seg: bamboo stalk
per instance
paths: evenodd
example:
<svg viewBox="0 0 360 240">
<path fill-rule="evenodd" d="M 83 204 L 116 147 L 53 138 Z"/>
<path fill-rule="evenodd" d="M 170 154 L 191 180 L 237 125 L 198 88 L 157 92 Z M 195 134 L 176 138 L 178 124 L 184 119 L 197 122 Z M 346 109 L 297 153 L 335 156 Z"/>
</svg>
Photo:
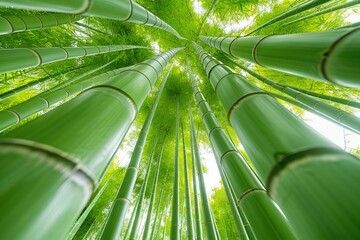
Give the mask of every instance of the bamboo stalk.
<svg viewBox="0 0 360 240">
<path fill-rule="evenodd" d="M 134 206 L 129 222 L 125 233 L 124 235 L 124 239 L 128 239 L 130 232 L 130 231 L 132 228 L 135 218 L 136 212 L 137 207 L 138 209 L 139 197 L 137 197 Z M 139 192 L 140 194 L 142 191 L 142 187 L 143 189 L 144 184 L 142 184 Z"/>
<path fill-rule="evenodd" d="M 139 201 L 138 206 L 136 210 L 136 214 L 134 220 L 130 234 L 129 239 L 133 240 L 137 239 L 140 222 L 142 220 L 141 215 L 142 207 L 145 196 L 148 180 L 150 173 L 151 165 L 154 158 L 157 140 L 155 140 L 155 141 L 152 148 L 151 154 L 145 176 L 142 190 L 138 197 L 139 197 Z M 106 226 L 116 225 L 118 223 L 115 221 L 111 221 L 111 218 L 108 218 L 108 220 Z M 109 236 L 109 233 L 104 232 L 101 237 L 104 239 L 110 239 L 112 238 L 105 238 Z M 111 233 L 111 235 L 115 235 L 117 237 L 112 239 L 119 239 L 118 238 L 118 234 Z M 104 230 L 108 230 L 105 227 Z M 113 210 L 114 212 L 114 207 Z"/>
<path fill-rule="evenodd" d="M 265 92 L 253 85 L 243 77 L 213 58 L 209 59 L 209 55 L 196 44 L 196 49 L 211 82 L 228 115 L 229 122 L 233 127 L 253 164 L 259 177 L 268 189 L 268 193 L 276 202 L 284 213 L 294 229 L 296 235 L 308 239 L 338 239 L 345 235 L 356 239 L 360 234 L 358 226 L 360 214 L 352 210 L 360 207 L 360 203 L 355 196 L 360 195 L 360 187 L 356 182 L 360 181 L 359 171 L 360 167 L 358 158 L 342 150 L 317 133 Z"/>
<path fill-rule="evenodd" d="M 308 15 L 292 21 L 283 24 L 284 26 L 292 24 L 298 22 L 310 19 L 311 18 L 315 17 L 328 13 L 343 9 L 351 7 L 360 3 L 360 0 L 352 0 L 336 6 L 331 7 L 315 13 Z"/>
<path fill-rule="evenodd" d="M 183 152 L 184 166 L 184 173 L 185 193 L 185 199 L 186 209 L 186 213 L 187 219 L 186 217 L 187 235 L 187 239 L 192 240 L 190 239 L 194 239 L 193 225 L 192 214 L 192 209 L 190 195 L 190 191 L 188 179 L 188 169 L 186 153 L 186 147 L 185 142 L 184 129 L 182 124 L 181 123 L 182 133 Z"/>
<path fill-rule="evenodd" d="M 26 101 L 15 106 L 9 108 L 0 112 L 0 132 L 1 132 L 18 123 L 22 120 L 27 118 L 35 114 L 48 109 L 61 101 L 66 100 L 66 99 L 86 90 L 92 87 L 102 83 L 114 76 L 119 74 L 126 70 L 126 68 L 124 69 L 120 68 L 120 69 L 113 70 L 96 76 L 79 83 L 71 85 L 62 89 L 57 90 L 44 95 L 36 96 Z"/>
<path fill-rule="evenodd" d="M 179 137 L 179 96 L 177 96 L 176 115 L 176 134 L 175 139 L 176 143 L 175 144 L 174 165 L 174 174 L 173 189 L 172 210 L 171 220 L 170 239 L 172 240 L 176 240 L 180 239 L 179 217 L 179 201 L 180 203 L 179 194 L 179 159 L 178 155 Z"/>
<path fill-rule="evenodd" d="M 98 192 L 93 198 L 86 208 L 84 212 L 81 215 L 76 221 L 73 225 L 69 232 L 67 234 L 65 238 L 67 240 L 72 240 L 83 223 L 98 200 L 100 198 L 107 187 L 110 180 L 110 178 L 102 187 Z"/>
<path fill-rule="evenodd" d="M 113 0 L 94 0 L 62 1 L 56 2 L 52 0 L 44 0 L 40 2 L 30 2 L 26 0 L 1 0 L 0 6 L 42 11 L 66 13 L 69 14 L 80 14 L 86 16 L 92 16 L 136 23 L 151 26 L 162 29 L 169 32 L 179 38 L 184 40 L 172 27 L 162 20 L 137 3 L 131 0 L 123 0 L 114 2 Z"/>
<path fill-rule="evenodd" d="M 165 144 L 165 137 L 162 145 L 160 154 L 159 154 L 157 166 L 155 174 L 152 188 L 152 192 L 150 200 L 149 209 L 148 207 L 147 217 L 145 222 L 144 231 L 142 237 L 143 240 L 151 239 L 150 237 L 149 239 L 151 221 L 154 204 L 158 182 L 159 175 L 162 156 Z"/>
<path fill-rule="evenodd" d="M 202 116 L 203 121 L 206 127 L 216 160 L 219 167 L 219 171 L 223 170 L 235 192 L 237 203 L 248 219 L 257 239 L 296 239 L 287 220 L 274 202 L 268 196 L 264 187 L 245 160 L 238 151 L 221 127 L 197 84 L 194 77 L 190 75 L 192 82 L 192 87 L 196 102 Z M 229 201 L 232 199 L 231 194 L 229 191 Z M 226 182 L 225 178 L 222 182 Z"/>
<path fill-rule="evenodd" d="M 74 22 L 84 18 L 78 15 L 58 14 L 37 14 L 39 15 L 9 16 L 0 16 L 0 35 L 4 35 L 7 34 L 20 32 L 32 30 L 38 30 L 62 25 Z"/>
<path fill-rule="evenodd" d="M 110 239 L 116 239 L 120 232 L 124 221 L 125 215 L 127 211 L 132 192 L 134 188 L 140 162 L 145 144 L 151 124 L 155 114 L 158 103 L 161 97 L 162 92 L 166 83 L 172 68 L 170 68 L 163 80 L 160 87 L 156 98 L 144 124 L 139 136 L 125 175 L 123 182 L 120 187 L 118 191 L 116 199 L 118 199 L 114 204 L 108 218 L 109 218 L 109 224 L 106 225 L 103 233 L 102 238 L 107 240 Z M 157 69 L 161 69 L 159 62 Z M 146 65 L 138 65 L 141 66 L 148 66 Z M 161 71 L 158 70 L 160 74 Z"/>
<path fill-rule="evenodd" d="M 197 180 L 195 168 L 195 156 L 194 149 L 193 138 L 191 137 L 191 146 L 192 166 L 192 176 L 193 188 L 194 200 L 195 220 L 195 225 L 196 235 L 195 239 L 200 240 L 204 239 L 203 238 L 203 235 L 202 230 L 200 210 L 198 197 L 198 193 Z M 190 109 L 190 119 L 192 119 L 192 114 Z"/>
<path fill-rule="evenodd" d="M 273 24 L 283 20 L 301 13 L 310 9 L 314 8 L 323 4 L 332 1 L 330 0 L 313 0 L 308 2 L 307 2 L 287 11 L 286 11 L 278 16 L 263 24 L 253 30 L 246 35 L 247 36 L 252 34 L 260 30 Z"/>
<path fill-rule="evenodd" d="M 206 233 L 207 239 L 215 240 L 218 239 L 216 232 L 215 222 L 213 220 L 211 213 L 211 209 L 208 201 L 203 173 L 202 171 L 201 160 L 198 148 L 197 143 L 195 132 L 191 115 L 190 114 L 191 119 L 190 117 L 191 134 L 193 142 L 194 158 L 195 162 L 194 162 L 197 170 L 199 183 L 200 194 L 203 212 L 203 215 L 206 229 Z"/>
<path fill-rule="evenodd" d="M 360 74 L 359 62 L 360 48 L 360 28 L 344 29 L 332 30 L 324 32 L 306 33 L 282 35 L 247 37 L 200 37 L 201 40 L 207 44 L 235 57 L 238 57 L 265 67 L 276 70 L 307 78 L 315 79 L 350 87 L 356 87 L 360 86 L 360 81 L 358 77 Z"/>
<path fill-rule="evenodd" d="M 56 62 L 64 60 L 90 56 L 107 53 L 138 48 L 147 48 L 147 47 L 127 45 L 112 45 L 108 46 L 96 46 L 74 47 L 63 47 L 41 48 L 24 48 L 4 49 L 0 49 L 0 74 L 8 72 L 15 71 L 28 68 L 40 66 L 50 63 Z"/>
<path fill-rule="evenodd" d="M 2 237 L 6 239 L 63 239 L 96 188 L 98 182 L 111 162 L 112 158 L 130 126 L 157 77 L 155 69 L 162 70 L 158 62 L 162 60 L 164 65 L 181 49 L 175 49 L 154 57 L 148 62 L 151 66 L 138 65 L 104 82 L 100 85 L 89 89 L 65 104 L 4 136 L 0 140 L 0 167 L 4 183 L 0 187 L 0 210 L 2 214 L 0 224 L 3 228 Z M 22 213 L 21 222 L 12 211 L 15 203 L 17 211 Z M 18 192 L 22 192 L 22 197 L 18 197 Z M 32 206 L 28 208 L 30 201 Z"/>
<path fill-rule="evenodd" d="M 354 132 L 360 134 L 360 119 L 353 115 L 338 108 L 332 106 L 326 103 L 320 101 L 312 97 L 291 88 L 275 82 L 258 74 L 242 65 L 236 63 L 236 65 L 261 81 L 266 84 L 274 88 L 279 91 L 280 91 L 293 98 L 312 109 L 316 111 L 319 116 L 325 117 L 336 123 L 341 126 Z"/>
</svg>

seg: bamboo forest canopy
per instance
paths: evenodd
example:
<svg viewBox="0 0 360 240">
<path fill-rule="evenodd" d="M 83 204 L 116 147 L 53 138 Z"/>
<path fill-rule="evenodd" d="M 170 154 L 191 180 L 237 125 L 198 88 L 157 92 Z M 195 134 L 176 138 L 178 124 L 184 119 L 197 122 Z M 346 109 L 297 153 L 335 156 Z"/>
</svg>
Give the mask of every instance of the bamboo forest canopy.
<svg viewBox="0 0 360 240">
<path fill-rule="evenodd" d="M 72 0 L 10 1 L 0 0 L 0 215 L 0 239 L 242 239 L 360 239 L 360 161 L 360 1 L 354 0 L 240 0 L 137 0 Z M 324 123 L 316 129 L 308 125 L 312 120 Z"/>
</svg>

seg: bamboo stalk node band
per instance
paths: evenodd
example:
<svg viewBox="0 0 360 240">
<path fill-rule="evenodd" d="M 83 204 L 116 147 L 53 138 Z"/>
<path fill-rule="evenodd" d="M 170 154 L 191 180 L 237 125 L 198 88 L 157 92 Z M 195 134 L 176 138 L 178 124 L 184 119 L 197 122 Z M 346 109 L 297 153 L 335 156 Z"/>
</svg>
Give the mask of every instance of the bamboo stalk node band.
<svg viewBox="0 0 360 240">
<path fill-rule="evenodd" d="M 100 86 L 95 86 L 86 90 L 79 94 L 80 95 L 93 89 L 104 89 L 115 92 L 122 96 L 126 98 L 130 104 L 132 108 L 135 112 L 135 116 L 138 112 L 138 109 L 136 104 L 134 100 L 125 92 L 118 88 L 106 85 L 98 85 Z"/>
<path fill-rule="evenodd" d="M 237 106 L 238 104 L 244 100 L 249 99 L 247 98 L 259 95 L 267 95 L 272 96 L 268 94 L 269 93 L 258 91 L 260 92 L 252 92 L 245 95 L 241 97 L 234 103 L 233 103 L 228 112 L 227 115 L 228 122 L 230 123 L 230 121 L 231 115 L 233 111 Z"/>
<path fill-rule="evenodd" d="M 252 50 L 252 57 L 255 63 L 263 67 L 265 67 L 261 64 L 260 64 L 257 58 L 257 48 L 264 39 L 265 41 L 265 39 L 275 35 L 274 33 L 273 35 L 271 35 L 265 36 L 258 41 L 255 45 Z M 231 51 L 231 46 L 234 41 L 232 41 L 229 45 L 229 51 Z M 231 55 L 233 56 L 232 53 Z"/>
<path fill-rule="evenodd" d="M 136 66 L 141 65 L 145 65 L 150 67 L 156 72 L 157 78 L 159 77 L 159 73 L 158 72 L 155 68 L 155 67 L 150 64 L 142 62 L 135 65 Z"/>
<path fill-rule="evenodd" d="M 250 189 L 246 191 L 241 195 L 237 201 L 237 205 L 241 204 L 240 203 L 244 198 L 246 196 L 254 192 L 260 191 L 267 192 L 265 189 L 259 188 L 253 188 L 251 189 Z"/>
<path fill-rule="evenodd" d="M 332 154 L 336 154 L 336 153 L 344 155 L 352 156 L 354 156 L 350 154 L 339 149 L 327 147 L 316 147 L 312 148 L 302 149 L 295 152 L 284 155 L 282 155 L 279 159 L 277 163 L 271 170 L 268 176 L 267 182 L 266 186 L 269 193 L 271 192 L 273 180 L 284 170 L 290 166 L 290 165 L 298 163 L 302 161 L 306 161 L 306 158 L 310 156 L 316 156 Z"/>
<path fill-rule="evenodd" d="M 220 78 L 214 87 L 215 93 L 217 93 L 217 89 L 220 82 L 226 78 L 233 75 L 239 75 L 236 73 L 231 73 L 227 74 Z"/>
<path fill-rule="evenodd" d="M 150 90 L 152 88 L 152 84 L 151 81 L 147 75 L 146 75 L 142 72 L 138 70 L 134 69 L 128 69 L 127 71 L 137 72 L 138 73 L 144 76 L 147 80 L 149 84 Z"/>
<path fill-rule="evenodd" d="M 80 185 L 80 180 L 83 184 L 82 185 L 88 186 L 90 182 L 91 189 L 90 192 L 93 192 L 98 184 L 98 182 L 95 177 L 91 174 L 81 162 L 72 156 L 63 153 L 59 151 L 55 148 L 44 144 L 42 144 L 28 140 L 12 138 L 5 138 L 0 140 L 0 146 L 12 146 L 16 148 L 25 149 L 30 149 L 31 151 L 40 153 L 42 155 L 44 154 L 52 156 L 50 159 L 58 164 L 54 168 L 68 174 L 68 178 Z"/>
<path fill-rule="evenodd" d="M 34 49 L 32 48 L 28 49 L 33 52 L 36 57 L 37 57 L 38 61 L 37 65 L 33 66 L 34 67 L 40 66 L 43 62 L 41 55 Z"/>
<path fill-rule="evenodd" d="M 327 66 L 328 61 L 330 58 L 331 54 L 335 51 L 337 46 L 345 39 L 353 34 L 358 31 L 360 31 L 360 28 L 356 28 L 358 29 L 353 29 L 353 30 L 348 32 L 341 36 L 331 45 L 327 51 L 323 54 L 321 63 L 320 64 L 320 71 L 322 75 L 324 78 L 325 79 L 332 83 L 337 83 L 337 81 L 332 79 L 331 78 L 327 72 L 328 71 Z"/>
<path fill-rule="evenodd" d="M 4 111 L 12 113 L 17 119 L 17 123 L 19 123 L 21 119 L 20 115 L 16 112 L 14 110 L 8 109 L 4 109 L 6 110 L 2 110 Z"/>
</svg>

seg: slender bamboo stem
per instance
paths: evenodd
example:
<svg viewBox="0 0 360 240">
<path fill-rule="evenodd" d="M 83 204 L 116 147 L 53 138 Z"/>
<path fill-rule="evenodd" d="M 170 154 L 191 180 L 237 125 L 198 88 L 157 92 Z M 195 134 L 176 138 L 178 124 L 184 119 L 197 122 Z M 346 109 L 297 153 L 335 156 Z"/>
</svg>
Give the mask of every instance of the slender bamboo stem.
<svg viewBox="0 0 360 240">
<path fill-rule="evenodd" d="M 341 126 L 354 132 L 360 134 L 360 119 L 353 115 L 338 108 L 332 106 L 324 102 L 322 102 L 312 97 L 291 88 L 275 82 L 258 74 L 250 69 L 242 65 L 236 63 L 236 65 L 261 81 L 266 84 L 274 88 L 279 91 L 280 91 L 293 98 L 312 109 L 316 111 L 319 116 L 325 117 L 340 125 Z"/>
<path fill-rule="evenodd" d="M 129 203 L 129 199 L 131 199 L 131 195 L 134 188 L 138 170 L 143 151 L 149 131 L 154 116 L 165 85 L 172 68 L 171 66 L 160 86 L 157 96 L 149 113 L 146 119 L 142 129 L 139 136 L 125 175 L 123 182 L 120 187 L 118 191 L 116 199 L 118 199 L 113 205 L 111 211 L 109 215 L 109 224 L 106 225 L 102 235 L 102 239 L 116 239 L 120 232 L 123 224 L 126 212 L 128 208 Z M 146 64 L 141 66 L 147 66 Z"/>
<path fill-rule="evenodd" d="M 294 16 L 303 12 L 321 5 L 330 1 L 332 0 L 313 0 L 308 2 L 307 2 L 287 11 L 286 11 L 278 16 L 263 24 L 253 30 L 246 35 L 247 36 L 252 34 L 260 30 L 273 24 L 288 18 Z"/>
<path fill-rule="evenodd" d="M 155 174 L 152 188 L 152 192 L 150 200 L 149 209 L 148 207 L 147 217 L 145 223 L 144 230 L 143 234 L 142 239 L 146 240 L 152 238 L 149 238 L 151 222 L 152 215 L 154 204 L 159 175 L 162 157 L 163 152 L 165 144 L 165 138 L 164 138 L 160 154 L 159 154 L 157 166 Z"/>
<path fill-rule="evenodd" d="M 151 233 L 150 235 L 150 239 L 154 239 L 155 235 L 155 229 L 161 225 L 161 221 L 162 215 L 161 216 L 158 225 L 156 225 L 158 216 L 160 210 L 161 204 L 162 203 L 164 199 L 163 200 L 163 195 L 167 179 L 167 175 L 168 175 L 167 173 L 164 179 L 164 182 L 163 182 L 160 194 L 158 203 L 156 208 L 156 212 L 154 217 L 154 221 L 152 227 Z"/>
<path fill-rule="evenodd" d="M 138 206 L 136 210 L 136 213 L 130 234 L 129 239 L 133 240 L 137 239 L 140 222 L 142 220 L 141 215 L 142 211 L 142 207 L 147 187 L 148 180 L 153 159 L 154 159 L 155 151 L 157 140 L 155 140 L 151 153 L 151 157 L 149 159 L 148 165 L 145 176 L 142 191 L 139 195 L 139 201 Z M 108 222 L 106 226 L 110 226 L 115 224 L 118 222 Z M 108 234 L 104 233 L 106 234 L 102 234 L 102 238 L 105 239 L 104 237 L 108 235 Z M 109 218 L 109 221 L 111 221 L 111 218 Z M 112 239 L 116 239 L 118 238 L 114 238 Z"/>
<path fill-rule="evenodd" d="M 351 7 L 360 3 L 360 0 L 352 0 L 336 6 L 328 8 L 318 12 L 308 15 L 292 21 L 283 24 L 284 26 L 292 24 L 298 22 L 310 19 L 311 18 L 315 17 L 328 13 L 343 9 Z"/>
<path fill-rule="evenodd" d="M 175 138 L 176 144 L 175 142 L 174 171 L 173 193 L 172 206 L 171 227 L 170 235 L 170 239 L 172 240 L 176 240 L 180 239 L 179 218 L 179 201 L 180 203 L 179 194 L 179 159 L 178 155 L 179 137 L 179 96 L 177 96 L 176 115 L 176 134 Z"/>
<path fill-rule="evenodd" d="M 194 156 L 196 167 L 198 174 L 199 185 L 201 201 L 202 204 L 203 214 L 206 230 L 207 235 L 207 239 L 211 239 L 215 240 L 218 239 L 216 232 L 215 224 L 212 217 L 211 213 L 211 209 L 208 200 L 206 191 L 205 182 L 202 170 L 200 154 L 198 149 L 197 142 L 195 134 L 195 130 L 193 124 L 192 116 L 190 116 L 191 133 L 193 141 Z"/>
<path fill-rule="evenodd" d="M 184 129 L 182 124 L 181 123 L 182 129 L 182 138 L 183 148 L 184 168 L 184 173 L 185 193 L 186 213 L 187 219 L 186 217 L 187 231 L 187 239 L 192 240 L 190 239 L 194 239 L 193 223 L 192 216 L 192 209 L 190 195 L 190 191 L 188 179 L 188 167 L 186 153 L 186 147 L 185 142 Z"/>
</svg>

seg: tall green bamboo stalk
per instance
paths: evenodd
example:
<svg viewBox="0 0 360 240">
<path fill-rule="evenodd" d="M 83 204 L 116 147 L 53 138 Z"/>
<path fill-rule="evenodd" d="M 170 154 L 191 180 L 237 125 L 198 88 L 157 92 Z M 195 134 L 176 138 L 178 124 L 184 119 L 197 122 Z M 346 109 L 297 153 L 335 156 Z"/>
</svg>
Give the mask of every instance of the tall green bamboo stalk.
<svg viewBox="0 0 360 240">
<path fill-rule="evenodd" d="M 261 81 L 266 84 L 274 88 L 279 91 L 280 91 L 293 98 L 312 109 L 316 111 L 318 115 L 325 117 L 345 128 L 350 130 L 356 133 L 360 134 L 360 119 L 357 117 L 347 112 L 323 102 L 316 99 L 301 92 L 295 90 L 291 88 L 275 82 L 258 74 L 250 69 L 242 65 L 236 63 L 236 65 Z"/>
<path fill-rule="evenodd" d="M 161 151 L 158 158 L 157 168 L 156 169 L 153 183 L 152 190 L 149 207 L 148 208 L 147 217 L 145 223 L 144 230 L 143 234 L 142 239 L 146 240 L 152 238 L 149 238 L 151 222 L 151 220 L 153 212 L 154 204 L 158 182 L 159 175 L 162 157 L 163 152 L 165 144 L 165 137 L 162 145 L 161 150 Z"/>
<path fill-rule="evenodd" d="M 186 153 L 186 146 L 185 142 L 184 129 L 182 124 L 181 123 L 182 129 L 182 137 L 183 149 L 184 169 L 184 175 L 185 193 L 186 213 L 187 219 L 186 217 L 187 231 L 187 239 L 192 240 L 190 239 L 194 239 L 193 221 L 192 218 L 192 208 L 191 204 L 190 191 L 188 179 L 188 167 Z"/>
<path fill-rule="evenodd" d="M 155 140 L 154 144 L 153 144 L 152 152 L 151 152 L 151 157 L 149 158 L 148 166 L 146 172 L 144 180 L 143 187 L 141 192 L 138 197 L 139 197 L 139 202 L 136 210 L 136 213 L 130 234 L 129 239 L 134 240 L 137 239 L 138 236 L 138 230 L 139 230 L 140 223 L 142 219 L 141 215 L 143 203 L 145 196 L 148 180 L 150 174 L 151 165 L 155 155 L 156 144 L 157 140 Z M 107 221 L 106 226 L 111 226 L 112 225 L 116 227 L 117 222 L 116 221 L 113 221 L 111 222 L 111 218 L 108 218 L 108 221 Z M 106 238 L 107 236 L 109 236 L 109 233 L 104 233 L 101 237 L 104 239 L 111 239 L 111 238 Z M 118 239 L 119 236 L 119 234 L 110 233 L 112 238 L 112 235 L 117 236 L 113 238 L 112 239 Z M 106 228 L 104 228 L 106 230 Z"/>
<path fill-rule="evenodd" d="M 194 153 L 194 158 L 198 175 L 200 193 L 202 209 L 203 209 L 203 215 L 206 229 L 206 233 L 207 239 L 211 240 L 215 240 L 218 239 L 216 232 L 215 225 L 215 223 L 211 215 L 211 209 L 208 201 L 203 173 L 202 171 L 201 160 L 198 148 L 197 143 L 192 117 L 190 119 L 191 134 Z"/>
<path fill-rule="evenodd" d="M 128 225 L 124 235 L 124 239 L 128 239 L 130 233 L 135 219 L 136 213 L 136 209 L 137 209 L 139 205 L 138 202 L 139 204 L 139 199 L 141 198 L 137 197 L 134 206 L 133 210 L 131 214 L 131 217 L 130 217 Z M 143 188 L 144 184 L 142 184 L 140 190 L 139 189 L 139 194 L 141 193 Z"/>
<path fill-rule="evenodd" d="M 343 9 L 351 7 L 356 5 L 360 3 L 360 0 L 353 0 L 337 5 L 323 10 L 306 16 L 300 18 L 283 24 L 284 26 L 292 24 L 298 22 L 307 20 L 311 18 L 315 17 L 328 13 Z"/>
<path fill-rule="evenodd" d="M 202 240 L 203 238 L 200 209 L 198 197 L 198 193 L 197 180 L 195 166 L 195 152 L 194 145 L 193 141 L 194 141 L 192 136 L 190 138 L 191 142 L 191 146 L 192 166 L 192 178 L 193 188 L 194 200 L 195 220 L 195 228 L 196 234 L 195 239 L 198 240 Z M 191 109 L 189 112 L 190 120 L 192 120 L 192 116 Z"/>
<path fill-rule="evenodd" d="M 0 112 L 0 132 L 1 132 L 14 125 L 18 123 L 22 120 L 32 115 L 48 109 L 61 101 L 65 100 L 69 97 L 73 96 L 90 88 L 94 86 L 98 85 L 119 74 L 127 70 L 125 69 L 120 68 L 120 69 L 113 70 L 96 76 L 85 80 L 82 82 L 75 84 L 69 86 L 40 96 L 36 96 L 24 102 L 9 108 Z"/>
<path fill-rule="evenodd" d="M 147 48 L 147 47 L 127 45 L 111 45 L 109 46 L 96 46 L 74 47 L 62 47 L 40 48 L 24 48 L 4 49 L 0 49 L 0 74 L 8 72 L 15 71 L 28 68 L 40 66 L 50 63 L 56 62 L 64 60 L 90 56 L 107 53 L 126 50 L 137 48 Z"/>
<path fill-rule="evenodd" d="M 150 239 L 154 239 L 155 235 L 156 228 L 160 226 L 161 224 L 161 220 L 162 216 L 161 216 L 158 224 L 156 224 L 157 222 L 158 215 L 160 210 L 161 204 L 162 203 L 164 199 L 163 200 L 163 195 L 167 179 L 168 174 L 167 173 L 164 179 L 164 182 L 163 182 L 160 194 L 158 203 L 156 208 L 156 212 L 154 217 L 154 221 L 152 225 L 152 231 L 151 229 Z M 165 203 L 166 205 L 166 200 Z"/>
<path fill-rule="evenodd" d="M 98 192 L 93 198 L 86 208 L 84 212 L 81 215 L 76 221 L 73 225 L 69 232 L 67 234 L 65 238 L 67 240 L 72 240 L 83 223 L 98 200 L 100 198 L 107 187 L 109 183 L 110 179 L 102 186 L 102 187 Z"/>
<path fill-rule="evenodd" d="M 57 14 L 36 14 L 38 15 L 8 16 L 0 16 L 0 35 L 4 35 L 6 34 L 26 31 L 33 30 L 38 30 L 75 22 L 83 18 L 79 15 Z"/>
<path fill-rule="evenodd" d="M 227 136 L 221 127 L 196 82 L 195 78 L 190 75 L 192 79 L 192 86 L 197 105 L 201 113 L 203 121 L 206 127 L 216 160 L 219 167 L 219 171 L 223 170 L 235 192 L 237 203 L 248 219 L 257 239 L 296 239 L 288 222 L 278 207 L 268 196 L 264 187 L 250 167 Z M 231 192 L 229 192 L 229 198 L 231 199 Z M 225 178 L 222 182 L 226 182 Z"/>
<path fill-rule="evenodd" d="M 289 220 L 297 235 L 307 239 L 338 239 L 345 235 L 356 239 L 360 234 L 358 226 L 360 219 L 360 213 L 352 211 L 360 207 L 360 203 L 356 196 L 360 195 L 360 186 L 355 183 L 360 181 L 360 177 L 358 173 L 360 169 L 359 158 L 345 152 L 317 133 L 268 94 L 252 84 L 239 74 L 235 74 L 231 69 L 210 56 L 197 45 L 195 46 L 210 80 L 228 116 L 229 121 L 239 138 L 254 166 L 259 177 L 268 189 L 268 193 L 276 202 Z"/>
<path fill-rule="evenodd" d="M 78 14 L 86 16 L 92 16 L 130 22 L 140 24 L 151 26 L 162 29 L 171 33 L 177 37 L 183 39 L 172 27 L 139 4 L 131 0 L 123 0 L 119 1 L 107 0 L 91 0 L 63 1 L 43 0 L 40 2 L 36 2 L 24 0 L 0 0 L 0 6 L 32 10 L 66 13 L 71 14 Z"/>
<path fill-rule="evenodd" d="M 312 91 L 294 87 L 292 86 L 287 86 L 285 87 L 289 87 L 295 90 L 303 93 L 308 95 L 323 99 L 331 101 L 337 103 L 347 106 L 355 108 L 360 109 L 360 102 L 353 101 L 348 99 L 338 98 L 340 97 L 331 96 L 314 92 Z"/>
<path fill-rule="evenodd" d="M 176 130 L 175 139 L 176 143 L 175 144 L 174 165 L 174 175 L 173 188 L 172 209 L 171 223 L 170 238 L 172 240 L 176 240 L 180 239 L 179 218 L 179 201 L 180 203 L 179 194 L 179 158 L 178 154 L 179 138 L 179 96 L 177 96 L 176 115 Z"/>
<path fill-rule="evenodd" d="M 310 9 L 314 8 L 323 4 L 332 1 L 330 0 L 314 0 L 307 2 L 287 11 L 286 11 L 278 16 L 263 24 L 253 30 L 246 35 L 247 36 L 252 34 L 266 27 L 283 20 L 301 13 Z"/>
<path fill-rule="evenodd" d="M 329 82 L 345 86 L 356 87 L 360 87 L 360 81 L 358 76 L 360 75 L 359 61 L 360 49 L 360 28 L 343 29 L 333 30 L 323 32 L 307 33 L 249 37 L 200 37 L 201 40 L 207 44 L 235 57 L 238 57 L 256 64 L 272 69 L 300 76 Z"/>
<path fill-rule="evenodd" d="M 0 170 L 4 184 L 0 184 L 0 211 L 2 215 L 0 222 L 2 228 L 2 237 L 6 239 L 63 239 L 96 188 L 99 180 L 103 175 L 142 104 L 146 98 L 157 78 L 157 71 L 161 72 L 162 68 L 158 61 L 162 61 L 164 65 L 181 49 L 175 49 L 154 57 L 145 65 L 141 64 L 107 80 L 100 85 L 89 89 L 65 104 L 27 124 L 0 138 Z M 21 220 L 12 212 L 16 204 L 16 211 L 22 213 Z M 33 203 L 29 209 L 29 202 Z"/>
<path fill-rule="evenodd" d="M 150 128 L 153 119 L 166 82 L 171 71 L 172 67 L 170 67 L 159 88 L 158 93 L 150 111 L 147 117 L 140 133 L 136 144 L 123 181 L 118 191 L 116 199 L 110 211 L 107 223 L 102 234 L 102 238 L 107 240 L 112 239 L 117 239 L 121 230 L 129 204 L 134 187 L 138 172 L 138 169 L 143 152 L 146 141 Z M 147 63 L 142 64 L 144 65 L 139 65 L 139 67 L 148 68 Z M 161 67 L 160 63 L 158 63 L 158 67 Z M 158 70 L 158 75 L 160 72 Z"/>
</svg>

